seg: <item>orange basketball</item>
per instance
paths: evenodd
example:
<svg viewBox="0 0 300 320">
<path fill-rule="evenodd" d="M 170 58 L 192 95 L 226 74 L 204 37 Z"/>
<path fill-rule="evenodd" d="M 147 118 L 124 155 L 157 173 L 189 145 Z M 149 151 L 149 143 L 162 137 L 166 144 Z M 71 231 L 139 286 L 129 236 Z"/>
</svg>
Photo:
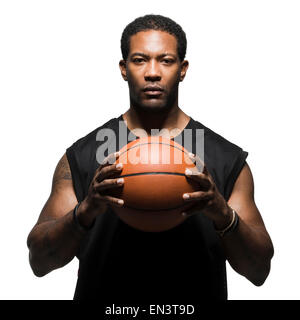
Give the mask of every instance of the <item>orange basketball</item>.
<svg viewBox="0 0 300 320">
<path fill-rule="evenodd" d="M 120 218 L 124 222 L 132 227 L 143 231 L 152 232 L 158 232 L 170 229 L 182 223 L 186 218 L 180 214 L 193 204 L 184 202 L 182 194 L 197 191 L 197 184 L 193 181 L 185 177 L 185 168 L 193 169 L 195 165 L 188 155 L 188 151 L 182 146 L 172 140 L 158 136 L 150 136 L 152 137 L 141 138 L 129 143 L 120 150 L 120 155 L 115 163 L 123 163 L 123 169 L 120 176 L 124 178 L 124 186 L 113 190 L 111 194 L 116 197 L 124 200 L 124 206 L 119 208 L 114 207 L 114 211 Z"/>
</svg>

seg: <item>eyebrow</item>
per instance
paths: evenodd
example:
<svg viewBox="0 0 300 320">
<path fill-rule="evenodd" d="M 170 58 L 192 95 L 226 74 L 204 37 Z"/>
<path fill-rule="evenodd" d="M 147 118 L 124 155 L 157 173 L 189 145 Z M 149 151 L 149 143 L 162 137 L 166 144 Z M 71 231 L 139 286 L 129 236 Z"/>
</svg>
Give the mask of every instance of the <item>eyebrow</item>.
<svg viewBox="0 0 300 320">
<path fill-rule="evenodd" d="M 131 57 L 137 56 L 135 55 L 141 56 L 145 58 L 150 58 L 150 56 L 144 53 L 140 52 L 135 52 L 129 57 L 133 58 Z M 171 56 L 175 58 L 176 60 L 177 56 L 171 53 L 162 53 L 164 54 L 160 54 L 158 57 L 158 58 L 162 58 L 166 56 Z"/>
</svg>

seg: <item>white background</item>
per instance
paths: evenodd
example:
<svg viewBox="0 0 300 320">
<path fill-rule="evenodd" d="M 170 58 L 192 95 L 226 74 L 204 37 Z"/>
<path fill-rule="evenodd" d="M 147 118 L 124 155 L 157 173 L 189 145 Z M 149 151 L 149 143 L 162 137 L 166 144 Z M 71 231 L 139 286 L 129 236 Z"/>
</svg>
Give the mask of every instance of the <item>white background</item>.
<svg viewBox="0 0 300 320">
<path fill-rule="evenodd" d="M 254 175 L 256 201 L 274 243 L 275 251 L 270 276 L 262 287 L 256 287 L 228 267 L 229 299 L 299 299 L 300 274 L 299 232 L 300 228 L 299 205 L 299 138 L 300 76 L 300 1 L 281 0 L 223 1 L 177 1 L 173 0 L 131 1 L 27 1 L 1 0 L 0 5 L 0 47 L 1 169 L 0 293 L 0 299 L 72 299 L 76 282 L 78 263 L 75 259 L 68 265 L 41 278 L 35 278 L 29 266 L 26 239 L 49 195 L 53 172 L 59 159 L 71 144 L 111 118 L 125 112 L 129 105 L 127 84 L 121 78 L 117 64 L 121 58 L 120 39 L 124 27 L 136 17 L 151 13 L 169 16 L 180 24 L 186 32 L 188 41 L 187 58 L 191 64 L 186 79 L 180 86 L 180 106 L 188 114 L 249 152 L 248 162 Z"/>
</svg>

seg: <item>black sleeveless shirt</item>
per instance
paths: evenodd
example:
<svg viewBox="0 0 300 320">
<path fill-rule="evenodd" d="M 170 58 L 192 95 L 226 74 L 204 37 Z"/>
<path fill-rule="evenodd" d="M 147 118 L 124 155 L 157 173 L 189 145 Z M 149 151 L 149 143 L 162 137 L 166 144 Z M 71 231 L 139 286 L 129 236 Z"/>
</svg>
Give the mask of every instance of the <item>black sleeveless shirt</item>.
<svg viewBox="0 0 300 320">
<path fill-rule="evenodd" d="M 212 221 L 199 212 L 185 220 L 182 224 L 170 230 L 156 233 L 144 232 L 134 229 L 122 222 L 110 208 L 103 214 L 98 216 L 93 227 L 83 239 L 78 257 L 79 261 L 78 277 L 74 299 L 96 299 L 101 303 L 198 303 L 204 299 L 227 300 L 226 262 L 220 240 L 214 229 Z M 78 201 L 82 201 L 87 194 L 88 189 L 99 163 L 96 158 L 97 149 L 104 143 L 109 144 L 115 144 L 117 150 L 121 149 L 128 142 L 123 134 L 131 133 L 120 114 L 119 118 L 114 118 L 77 141 L 65 151 L 70 165 L 75 192 Z M 228 200 L 236 180 L 245 163 L 248 153 L 195 120 L 191 118 L 185 129 L 191 129 L 193 141 L 190 152 L 196 154 L 196 129 L 204 129 L 204 157 L 205 163 L 220 193 Z M 111 136 L 111 140 L 97 141 L 97 133 L 104 128 L 114 130 L 116 139 Z M 184 141 L 184 129 L 179 136 L 175 137 L 176 142 Z M 117 138 L 122 129 L 121 139 Z"/>
</svg>

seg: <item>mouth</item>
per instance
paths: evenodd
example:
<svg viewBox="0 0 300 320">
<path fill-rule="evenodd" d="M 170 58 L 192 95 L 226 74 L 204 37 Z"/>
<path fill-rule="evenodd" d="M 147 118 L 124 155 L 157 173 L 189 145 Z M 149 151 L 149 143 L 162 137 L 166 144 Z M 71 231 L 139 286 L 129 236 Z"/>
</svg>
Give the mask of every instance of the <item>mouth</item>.
<svg viewBox="0 0 300 320">
<path fill-rule="evenodd" d="M 145 91 L 144 93 L 149 96 L 158 96 L 162 94 L 164 92 L 160 91 Z"/>
<path fill-rule="evenodd" d="M 144 88 L 143 91 L 146 95 L 151 96 L 157 96 L 162 94 L 163 93 L 163 89 L 161 87 L 155 86 L 148 86 Z"/>
</svg>

